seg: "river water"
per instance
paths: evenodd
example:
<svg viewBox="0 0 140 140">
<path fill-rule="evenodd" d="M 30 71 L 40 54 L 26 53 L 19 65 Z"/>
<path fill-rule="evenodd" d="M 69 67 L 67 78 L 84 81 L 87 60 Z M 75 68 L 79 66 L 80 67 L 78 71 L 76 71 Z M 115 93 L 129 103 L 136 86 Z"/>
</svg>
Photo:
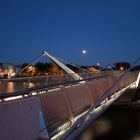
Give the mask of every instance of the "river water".
<svg viewBox="0 0 140 140">
<path fill-rule="evenodd" d="M 84 133 L 80 136 L 78 140 L 140 140 L 140 108 L 139 110 L 125 109 L 115 109 L 109 108 L 107 111 L 102 114 L 100 118 L 98 118 L 94 124 L 90 126 L 90 128 Z"/>
<path fill-rule="evenodd" d="M 33 82 L 35 83 L 31 82 L 27 83 L 29 82 L 24 82 L 20 81 L 22 82 L 12 82 L 0 83 L 0 93 L 4 93 L 7 92 L 8 93 L 17 91 L 22 90 L 23 90 L 33 87 L 41 85 L 42 83 L 37 82 L 39 83 L 35 82 L 37 83 Z"/>
</svg>

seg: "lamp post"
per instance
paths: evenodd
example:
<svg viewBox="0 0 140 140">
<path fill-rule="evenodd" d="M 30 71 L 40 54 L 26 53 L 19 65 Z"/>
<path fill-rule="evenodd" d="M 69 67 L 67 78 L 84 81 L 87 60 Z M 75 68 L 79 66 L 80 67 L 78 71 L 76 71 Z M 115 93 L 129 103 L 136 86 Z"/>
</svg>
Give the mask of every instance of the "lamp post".
<svg viewBox="0 0 140 140">
<path fill-rule="evenodd" d="M 99 67 L 99 72 L 100 70 L 100 64 L 101 63 L 97 62 L 97 66 Z"/>
</svg>

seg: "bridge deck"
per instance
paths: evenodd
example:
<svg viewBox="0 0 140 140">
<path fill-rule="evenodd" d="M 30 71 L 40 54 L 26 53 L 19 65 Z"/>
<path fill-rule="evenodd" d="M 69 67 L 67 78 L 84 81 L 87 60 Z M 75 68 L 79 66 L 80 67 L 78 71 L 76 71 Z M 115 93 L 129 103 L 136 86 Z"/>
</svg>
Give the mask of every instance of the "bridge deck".
<svg viewBox="0 0 140 140">
<path fill-rule="evenodd" d="M 137 75 L 133 74 L 128 74 L 127 76 L 123 77 L 123 80 L 119 81 L 107 94 L 107 96 L 105 95 L 108 88 L 112 86 L 112 82 L 113 84 L 118 78 L 118 76 L 110 76 L 104 77 L 97 79 L 88 80 L 87 79 L 85 83 L 78 83 L 68 86 L 63 87 L 48 91 L 45 93 L 39 93 L 40 99 L 41 101 L 44 114 L 44 117 L 46 121 L 46 125 L 49 136 L 50 137 L 54 136 L 55 135 L 61 131 L 66 129 L 66 128 L 71 126 L 77 119 L 74 118 L 79 118 L 80 115 L 85 112 L 91 109 L 91 107 L 93 108 L 97 108 L 102 103 L 104 99 L 103 97 L 106 96 L 105 98 L 111 98 L 111 96 L 118 91 L 128 86 L 136 80 Z"/>
<path fill-rule="evenodd" d="M 73 124 L 78 121 L 81 116 L 85 116 L 89 113 L 103 104 L 114 96 L 116 96 L 115 93 L 122 90 L 128 88 L 131 84 L 135 82 L 137 78 L 138 73 L 129 73 L 122 78 L 121 80 L 116 83 L 115 82 L 119 79 L 120 75 L 119 73 L 115 74 L 101 75 L 98 77 L 91 77 L 85 78 L 82 80 L 76 81 L 70 80 L 72 81 L 66 81 L 48 85 L 43 85 L 26 89 L 27 90 L 21 90 L 17 92 L 10 93 L 0 94 L 0 106 L 5 102 L 10 103 L 10 102 L 18 99 L 19 100 L 22 98 L 27 99 L 33 96 L 34 96 L 39 99 L 40 112 L 44 111 L 43 112 L 43 113 L 40 117 L 45 120 L 44 121 L 44 126 L 39 130 L 45 130 L 47 137 L 50 138 L 56 135 L 62 131 L 70 129 Z M 14 96 L 14 99 L 6 100 L 10 98 Z M 20 98 L 15 99 L 15 97 L 19 97 L 20 95 Z"/>
</svg>

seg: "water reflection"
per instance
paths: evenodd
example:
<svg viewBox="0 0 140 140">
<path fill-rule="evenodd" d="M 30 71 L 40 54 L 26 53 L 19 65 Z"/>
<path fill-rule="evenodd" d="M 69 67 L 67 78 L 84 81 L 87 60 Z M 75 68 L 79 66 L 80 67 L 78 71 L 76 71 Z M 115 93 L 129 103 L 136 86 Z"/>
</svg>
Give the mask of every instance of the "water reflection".
<svg viewBox="0 0 140 140">
<path fill-rule="evenodd" d="M 41 85 L 41 83 L 33 82 L 24 82 L 20 81 L 22 82 L 18 81 L 20 82 L 1 82 L 0 85 L 0 93 L 3 93 L 8 92 L 8 93 L 17 91 L 24 90 L 28 88 L 31 88 L 35 86 Z"/>
<path fill-rule="evenodd" d="M 13 92 L 15 88 L 15 84 L 12 82 L 8 82 L 5 86 L 5 91 L 8 92 Z"/>
<path fill-rule="evenodd" d="M 85 133 L 80 136 L 78 140 L 140 140 L 140 110 L 117 110 L 109 109 L 88 129 Z"/>
<path fill-rule="evenodd" d="M 22 86 L 24 89 L 29 88 L 36 86 L 36 84 L 32 82 L 28 83 L 29 82 L 24 82 L 23 81 Z"/>
</svg>

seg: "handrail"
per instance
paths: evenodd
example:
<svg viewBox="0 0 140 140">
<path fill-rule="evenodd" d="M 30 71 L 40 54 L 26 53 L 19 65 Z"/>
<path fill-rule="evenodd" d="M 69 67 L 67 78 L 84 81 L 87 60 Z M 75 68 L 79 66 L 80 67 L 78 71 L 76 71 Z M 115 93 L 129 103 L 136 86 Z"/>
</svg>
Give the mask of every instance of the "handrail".
<svg viewBox="0 0 140 140">
<path fill-rule="evenodd" d="M 25 89 L 27 90 L 23 90 L 7 93 L 1 93 L 0 95 L 0 99 L 6 98 L 9 97 L 17 96 L 27 94 L 31 94 L 32 91 L 37 92 L 39 92 L 43 90 L 48 90 L 54 88 L 52 87 L 57 87 L 61 85 L 62 86 L 70 85 L 71 84 L 75 84 L 79 83 L 83 81 L 90 81 L 103 78 L 108 77 L 108 75 L 103 75 L 105 76 L 99 76 L 88 78 L 77 80 L 65 81 L 61 81 L 61 83 L 47 84 L 49 85 L 36 86 L 31 88 Z"/>
<path fill-rule="evenodd" d="M 98 74 L 92 73 L 84 74 L 86 73 L 80 73 L 79 76 L 80 74 L 83 78 L 84 79 L 75 80 L 71 78 L 71 75 L 67 74 L 61 75 L 56 75 L 42 76 L 26 77 L 19 78 L 3 79 L 0 80 L 1 82 L 1 94 L 4 93 L 5 93 L 5 87 L 8 82 L 27 82 L 27 84 L 22 86 L 22 88 L 21 89 L 16 91 L 16 88 L 15 91 L 11 91 L 10 93 L 23 91 L 30 89 L 29 90 L 34 87 L 35 89 L 39 87 L 43 87 L 49 85 L 57 85 L 61 84 L 68 83 L 68 84 L 72 82 L 73 84 L 74 80 L 75 82 L 79 82 L 84 80 L 88 80 L 92 79 L 91 80 L 104 77 L 109 76 L 114 76 L 119 74 L 119 75 L 123 73 L 116 71 L 112 71 L 110 72 L 102 72 Z M 31 83 L 36 84 L 31 87 L 30 88 L 28 84 L 30 84 Z M 38 83 L 39 83 L 39 85 L 35 85 Z M 7 91 L 6 93 L 8 93 Z"/>
<path fill-rule="evenodd" d="M 79 117 L 81 118 L 77 120 L 73 125 L 67 132 L 67 134 L 62 138 L 64 139 L 68 137 L 74 130 L 79 128 L 84 122 L 89 115 L 96 107 L 100 105 L 100 103 L 106 99 L 108 97 L 109 97 L 111 90 L 121 81 L 124 76 L 128 74 L 128 73 L 133 67 L 136 63 L 136 62 L 140 60 L 140 57 L 138 57 L 132 64 L 130 68 L 115 81 L 105 92 L 99 99 L 95 105 L 94 103 L 82 117 Z"/>
</svg>

